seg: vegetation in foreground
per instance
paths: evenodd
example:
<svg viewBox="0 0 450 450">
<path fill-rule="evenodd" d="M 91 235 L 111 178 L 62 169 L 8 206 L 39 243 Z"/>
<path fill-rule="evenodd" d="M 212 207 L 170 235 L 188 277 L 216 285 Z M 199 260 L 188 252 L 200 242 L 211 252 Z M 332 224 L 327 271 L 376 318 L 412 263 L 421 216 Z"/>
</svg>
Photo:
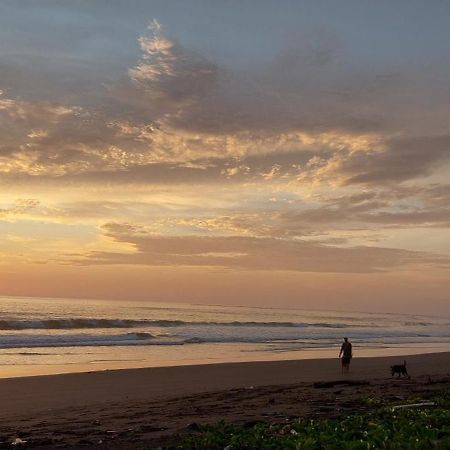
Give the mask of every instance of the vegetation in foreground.
<svg viewBox="0 0 450 450">
<path fill-rule="evenodd" d="M 437 449 L 450 449 L 450 391 L 433 398 L 437 406 L 394 410 L 392 405 L 384 405 L 372 400 L 373 412 L 348 416 L 341 419 L 298 420 L 288 424 L 261 423 L 250 427 L 222 423 L 200 427 L 198 432 L 187 437 L 171 449 L 186 450 L 247 450 L 251 449 L 266 450 L 292 449 L 299 450 L 354 450 L 387 449 L 391 450 L 404 449 L 420 450 Z"/>
</svg>

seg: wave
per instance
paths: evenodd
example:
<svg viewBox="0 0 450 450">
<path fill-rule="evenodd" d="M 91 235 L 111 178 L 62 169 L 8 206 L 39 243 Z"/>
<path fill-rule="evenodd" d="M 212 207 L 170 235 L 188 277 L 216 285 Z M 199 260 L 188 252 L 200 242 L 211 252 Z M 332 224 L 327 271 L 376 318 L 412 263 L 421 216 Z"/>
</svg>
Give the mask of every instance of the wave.
<svg viewBox="0 0 450 450">
<path fill-rule="evenodd" d="M 149 333 L 124 333 L 126 334 L 108 335 L 74 334 L 66 335 L 0 335 L 0 348 L 6 349 L 11 348 L 70 347 L 99 346 L 147 345 L 152 341 L 150 345 L 162 345 L 179 344 L 179 342 L 161 341 L 155 340 L 155 336 Z"/>
<path fill-rule="evenodd" d="M 86 318 L 77 318 L 65 319 L 27 320 L 0 320 L 0 330 L 32 330 L 43 329 L 52 330 L 75 329 L 106 328 L 132 328 L 146 325 L 146 321 L 119 319 L 108 319 Z"/>
<path fill-rule="evenodd" d="M 320 322 L 308 323 L 304 322 L 244 321 L 231 321 L 227 322 L 213 321 L 192 321 L 157 319 L 151 319 L 147 320 L 90 318 L 54 318 L 56 319 L 34 320 L 0 320 L 0 330 L 65 330 L 88 329 L 110 329 L 114 328 L 121 329 L 147 327 L 160 327 L 162 328 L 196 326 L 250 327 L 315 328 L 326 328 L 339 329 L 368 327 L 373 328 L 384 328 L 380 325 L 362 323 L 356 324 L 325 322 Z M 433 324 L 425 322 L 405 322 L 403 325 L 407 327 L 420 327 L 433 326 Z"/>
<path fill-rule="evenodd" d="M 230 329 L 228 333 L 218 332 L 211 333 L 207 332 L 203 333 L 200 328 L 187 333 L 167 335 L 156 335 L 144 332 L 134 332 L 110 334 L 95 334 L 87 333 L 65 334 L 0 334 L 0 349 L 18 349 L 64 347 L 88 347 L 137 346 L 174 346 L 204 344 L 244 343 L 280 345 L 293 345 L 307 348 L 313 346 L 335 347 L 340 344 L 338 331 L 334 332 L 310 334 L 306 329 L 302 336 L 294 330 L 287 330 L 275 333 L 271 332 L 254 334 L 248 331 L 240 333 Z M 357 344 L 384 344 L 422 342 L 442 342 L 442 339 L 450 339 L 450 333 L 438 335 L 427 335 L 394 331 L 387 333 L 376 333 L 366 330 L 358 332 L 352 332 L 352 343 Z"/>
<path fill-rule="evenodd" d="M 106 319 L 92 318 L 62 318 L 60 319 L 32 320 L 0 320 L 0 330 L 35 330 L 39 329 L 56 330 L 72 329 L 121 328 L 156 327 L 206 326 L 255 327 L 276 327 L 299 328 L 313 327 L 324 328 L 350 328 L 352 325 L 341 323 L 316 323 L 276 322 L 236 321 L 228 322 L 206 321 L 159 320 Z"/>
</svg>

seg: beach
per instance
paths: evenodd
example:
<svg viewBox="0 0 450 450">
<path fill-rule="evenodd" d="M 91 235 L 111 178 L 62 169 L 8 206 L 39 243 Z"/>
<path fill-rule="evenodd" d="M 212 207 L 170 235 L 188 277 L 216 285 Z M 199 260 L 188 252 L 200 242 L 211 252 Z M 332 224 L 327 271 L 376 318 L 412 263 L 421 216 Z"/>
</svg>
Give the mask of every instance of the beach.
<svg viewBox="0 0 450 450">
<path fill-rule="evenodd" d="M 264 1 L 151 0 L 113 1 L 0 0 L 0 449 L 211 450 L 450 450 L 450 26 L 450 2 Z"/>
<path fill-rule="evenodd" d="M 411 394 L 450 386 L 450 352 L 430 354 L 366 358 L 354 358 L 350 374 L 341 375 L 338 358 L 305 360 L 231 363 L 137 369 L 112 370 L 82 373 L 0 379 L 0 396 L 2 403 L 0 426 L 0 435 L 5 449 L 18 437 L 28 441 L 26 445 L 35 448 L 144 448 L 152 448 L 172 442 L 179 435 L 186 434 L 200 423 L 212 423 L 216 421 L 247 422 L 291 419 L 295 417 L 335 414 L 343 408 L 352 409 L 352 397 L 364 395 L 405 398 Z M 391 379 L 389 365 L 401 363 L 405 358 L 411 379 Z M 320 387 L 320 382 L 338 382 L 336 386 Z"/>
</svg>

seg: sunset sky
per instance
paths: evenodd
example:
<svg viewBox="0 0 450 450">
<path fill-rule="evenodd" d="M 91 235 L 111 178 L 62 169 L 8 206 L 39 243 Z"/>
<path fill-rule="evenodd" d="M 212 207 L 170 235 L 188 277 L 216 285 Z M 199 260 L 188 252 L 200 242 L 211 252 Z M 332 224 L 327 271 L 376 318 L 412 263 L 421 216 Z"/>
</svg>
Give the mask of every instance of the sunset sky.
<svg viewBox="0 0 450 450">
<path fill-rule="evenodd" d="M 45 296 L 190 302 L 442 314 L 450 316 L 450 3 L 442 1 L 329 1 L 53 0 L 0 0 L 0 295 Z"/>
</svg>

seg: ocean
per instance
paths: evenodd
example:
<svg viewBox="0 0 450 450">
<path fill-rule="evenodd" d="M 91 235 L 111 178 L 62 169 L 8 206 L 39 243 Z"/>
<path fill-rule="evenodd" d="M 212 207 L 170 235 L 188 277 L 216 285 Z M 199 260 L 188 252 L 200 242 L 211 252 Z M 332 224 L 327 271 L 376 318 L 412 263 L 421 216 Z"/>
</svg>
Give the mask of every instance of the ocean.
<svg viewBox="0 0 450 450">
<path fill-rule="evenodd" d="M 353 344 L 355 356 L 396 355 L 450 350 L 450 319 L 415 315 L 385 314 L 270 308 L 142 302 L 97 301 L 91 300 L 0 297 L 0 377 L 110 369 L 240 361 L 309 358 L 336 357 L 343 337 L 347 335 Z"/>
</svg>

